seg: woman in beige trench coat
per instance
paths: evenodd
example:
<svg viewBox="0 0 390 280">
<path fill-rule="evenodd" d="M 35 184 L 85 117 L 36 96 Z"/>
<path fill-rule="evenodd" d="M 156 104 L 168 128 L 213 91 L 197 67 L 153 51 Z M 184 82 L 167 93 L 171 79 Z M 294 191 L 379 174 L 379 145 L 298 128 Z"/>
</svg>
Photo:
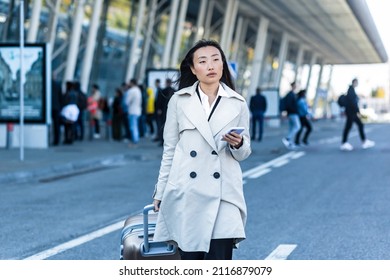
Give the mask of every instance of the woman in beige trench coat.
<svg viewBox="0 0 390 280">
<path fill-rule="evenodd" d="M 189 51 L 180 66 L 179 89 L 172 97 L 168 105 L 167 117 L 164 130 L 164 150 L 158 179 L 153 196 L 155 208 L 159 213 L 154 237 L 154 241 L 172 241 L 177 242 L 182 259 L 231 259 L 234 245 L 245 238 L 246 206 L 243 192 L 242 173 L 239 162 L 247 158 L 251 154 L 249 128 L 249 111 L 245 99 L 235 91 L 224 53 L 217 42 L 201 40 Z M 243 127 L 244 131 L 240 134 L 234 132 L 226 133 L 231 127 Z"/>
</svg>

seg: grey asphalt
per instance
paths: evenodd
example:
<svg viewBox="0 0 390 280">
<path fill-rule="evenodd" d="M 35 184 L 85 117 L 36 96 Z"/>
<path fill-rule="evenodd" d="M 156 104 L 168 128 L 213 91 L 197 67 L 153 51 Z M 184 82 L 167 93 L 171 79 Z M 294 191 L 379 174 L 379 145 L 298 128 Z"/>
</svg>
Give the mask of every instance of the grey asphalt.
<svg viewBox="0 0 390 280">
<path fill-rule="evenodd" d="M 76 141 L 70 145 L 66 145 L 50 146 L 46 149 L 24 148 L 24 159 L 21 161 L 21 151 L 19 147 L 10 149 L 4 148 L 0 148 L 0 183 L 26 182 L 30 180 L 45 179 L 49 179 L 53 177 L 65 176 L 79 172 L 86 172 L 125 160 L 138 160 L 150 157 L 161 157 L 162 148 L 149 139 L 142 139 L 137 147 L 129 148 L 127 143 L 103 139 L 92 140 Z"/>
<path fill-rule="evenodd" d="M 366 131 L 369 138 L 376 141 L 376 147 L 368 151 L 361 149 L 356 126 L 351 130 L 350 141 L 356 148 L 353 152 L 345 153 L 338 150 L 344 121 L 322 120 L 313 123 L 313 133 L 310 146 L 298 150 L 305 153 L 304 157 L 290 159 L 290 163 L 275 165 L 267 175 L 256 178 L 246 177 L 246 191 L 248 210 L 247 242 L 236 253 L 236 259 L 264 259 L 281 244 L 298 244 L 289 259 L 386 259 L 389 246 L 386 237 L 386 216 L 389 212 L 386 170 L 382 167 L 388 165 L 388 138 L 389 124 L 367 124 Z M 2 259 L 23 258 L 94 231 L 121 220 L 142 208 L 145 202 L 150 202 L 162 148 L 147 138 L 143 138 L 137 148 L 128 148 L 126 144 L 103 139 L 79 142 L 69 146 L 62 145 L 45 149 L 25 149 L 25 162 L 19 162 L 19 149 L 0 149 L 0 188 L 2 192 L 3 208 L 9 215 L 4 215 L 2 223 L 9 225 L 3 229 L 3 242 Z M 243 172 L 254 169 L 289 152 L 280 141 L 287 131 L 287 121 L 278 128 L 266 127 L 263 142 L 252 142 L 253 153 L 250 158 L 242 163 Z M 117 259 L 120 234 L 120 230 L 57 255 L 52 259 Z M 90 171 L 90 176 L 77 176 L 58 181 L 54 178 Z M 22 228 L 22 237 L 15 238 L 14 232 L 19 232 L 21 219 L 25 219 Z M 20 239 L 24 237 L 31 239 L 27 247 L 20 244 Z M 35 182 L 51 178 L 55 180 L 46 184 Z M 346 179 L 340 172 L 341 168 L 350 175 Z M 8 183 L 7 182 L 31 181 L 26 184 Z M 119 168 L 105 168 L 116 163 Z M 60 218 L 63 222 L 53 227 Z M 102 172 L 91 173 L 102 168 Z"/>
<path fill-rule="evenodd" d="M 36 180 L 49 179 L 53 177 L 65 176 L 79 172 L 87 172 L 94 169 L 104 167 L 125 160 L 138 160 L 150 157 L 154 158 L 161 157 L 162 149 L 157 143 L 146 137 L 140 139 L 140 142 L 137 147 L 129 148 L 127 143 L 104 139 L 100 139 L 77 141 L 70 145 L 61 144 L 57 146 L 51 146 L 45 149 L 24 148 L 23 153 L 23 160 L 21 160 L 21 151 L 19 147 L 15 148 L 0 148 L 0 184 L 5 183 L 11 183 L 26 182 L 30 180 Z M 281 127 L 266 127 L 264 140 L 260 143 L 255 141 L 252 145 L 266 148 L 271 145 L 275 147 L 275 143 L 279 143 L 276 146 L 283 150 L 281 139 L 287 131 L 287 123 L 283 121 Z M 341 130 L 343 126 L 343 120 L 339 121 L 329 120 L 321 120 L 315 122 L 315 131 L 327 131 L 332 130 L 341 136 Z"/>
</svg>

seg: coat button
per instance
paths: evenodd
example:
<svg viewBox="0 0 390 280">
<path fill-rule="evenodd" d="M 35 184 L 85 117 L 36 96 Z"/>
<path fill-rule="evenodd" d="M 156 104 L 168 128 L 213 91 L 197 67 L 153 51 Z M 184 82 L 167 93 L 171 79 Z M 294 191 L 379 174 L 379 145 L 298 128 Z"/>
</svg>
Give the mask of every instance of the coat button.
<svg viewBox="0 0 390 280">
<path fill-rule="evenodd" d="M 220 173 L 219 172 L 215 172 L 213 175 L 214 178 L 216 179 L 220 178 Z"/>
<path fill-rule="evenodd" d="M 197 176 L 196 172 L 191 172 L 190 175 L 191 178 L 195 178 Z"/>
<path fill-rule="evenodd" d="M 211 154 L 213 155 L 217 155 L 217 152 L 213 150 Z"/>
<path fill-rule="evenodd" d="M 190 152 L 190 156 L 192 157 L 196 157 L 197 156 L 197 152 L 193 150 Z"/>
</svg>

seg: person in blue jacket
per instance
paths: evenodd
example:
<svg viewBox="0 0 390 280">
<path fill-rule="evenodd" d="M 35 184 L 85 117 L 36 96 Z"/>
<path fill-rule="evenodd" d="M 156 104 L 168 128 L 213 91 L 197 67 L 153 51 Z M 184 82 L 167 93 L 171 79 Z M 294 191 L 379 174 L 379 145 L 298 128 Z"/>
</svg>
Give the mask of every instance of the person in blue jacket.
<svg viewBox="0 0 390 280">
<path fill-rule="evenodd" d="M 294 141 L 297 133 L 300 130 L 301 126 L 298 113 L 297 103 L 295 90 L 296 88 L 296 83 L 292 81 L 291 85 L 291 89 L 284 98 L 284 102 L 285 110 L 287 111 L 287 115 L 289 120 L 289 128 L 288 133 L 286 137 L 282 139 L 283 144 L 289 149 L 294 149 L 295 147 Z"/>
<path fill-rule="evenodd" d="M 308 140 L 309 136 L 311 133 L 312 129 L 312 125 L 310 121 L 311 115 L 309 112 L 308 106 L 306 98 L 306 90 L 300 90 L 297 95 L 297 105 L 298 113 L 301 125 L 300 129 L 297 133 L 295 139 L 295 144 L 298 146 L 302 145 L 307 145 L 309 144 Z M 305 132 L 303 136 L 302 143 L 300 142 L 301 134 L 305 128 Z"/>
</svg>

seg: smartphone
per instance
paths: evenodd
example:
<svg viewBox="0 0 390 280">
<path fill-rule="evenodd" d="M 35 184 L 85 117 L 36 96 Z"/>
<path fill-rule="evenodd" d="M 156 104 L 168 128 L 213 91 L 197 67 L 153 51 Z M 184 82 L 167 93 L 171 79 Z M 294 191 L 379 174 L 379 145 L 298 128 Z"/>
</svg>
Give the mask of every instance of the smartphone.
<svg viewBox="0 0 390 280">
<path fill-rule="evenodd" d="M 243 127 L 233 127 L 231 128 L 225 133 L 228 134 L 232 132 L 234 132 L 238 134 L 242 134 L 242 132 L 246 129 Z"/>
</svg>

